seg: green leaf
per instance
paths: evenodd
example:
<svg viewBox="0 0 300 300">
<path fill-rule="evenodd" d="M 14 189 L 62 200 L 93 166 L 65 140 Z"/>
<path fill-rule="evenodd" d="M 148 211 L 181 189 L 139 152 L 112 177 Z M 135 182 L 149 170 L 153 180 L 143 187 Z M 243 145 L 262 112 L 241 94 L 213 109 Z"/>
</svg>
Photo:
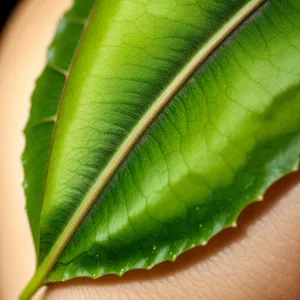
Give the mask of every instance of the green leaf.
<svg viewBox="0 0 300 300">
<path fill-rule="evenodd" d="M 166 260 L 173 260 L 184 251 L 199 245 L 205 245 L 210 238 L 225 228 L 236 225 L 237 217 L 248 204 L 261 199 L 267 188 L 282 176 L 298 168 L 300 155 L 300 3 L 296 0 L 275 1 L 253 0 L 187 0 L 91 1 L 77 0 L 72 9 L 60 22 L 57 34 L 49 52 L 48 65 L 39 80 L 34 94 L 30 120 L 26 128 L 27 145 L 24 156 L 27 209 L 38 256 L 38 267 L 35 275 L 20 298 L 27 299 L 43 284 L 83 276 L 96 278 L 105 274 L 121 274 L 133 268 L 147 268 Z"/>
</svg>

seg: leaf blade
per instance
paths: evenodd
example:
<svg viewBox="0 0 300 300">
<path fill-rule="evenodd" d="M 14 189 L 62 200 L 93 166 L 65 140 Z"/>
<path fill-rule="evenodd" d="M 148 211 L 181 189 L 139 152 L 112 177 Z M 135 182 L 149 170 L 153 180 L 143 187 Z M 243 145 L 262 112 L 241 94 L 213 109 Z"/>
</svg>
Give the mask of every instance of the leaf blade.
<svg viewBox="0 0 300 300">
<path fill-rule="evenodd" d="M 231 94 L 235 95 L 229 84 L 223 81 L 229 77 L 228 74 L 224 78 L 218 74 L 219 77 L 216 79 L 224 85 L 223 88 L 228 95 L 225 95 L 225 99 L 227 97 L 231 99 L 232 103 L 228 104 L 231 107 L 225 111 L 236 112 L 238 114 L 240 120 L 232 120 L 236 127 L 241 119 L 243 122 L 240 123 L 245 126 L 237 127 L 239 134 L 244 134 L 252 131 L 249 129 L 251 126 L 248 126 L 249 124 L 256 125 L 254 129 L 257 130 L 256 127 L 267 128 L 266 131 L 269 134 L 261 134 L 260 137 L 262 140 L 267 140 L 269 144 L 268 145 L 272 145 L 273 148 L 276 149 L 276 145 L 280 144 L 280 151 L 277 149 L 280 153 L 278 154 L 276 151 L 272 154 L 272 151 L 269 150 L 266 144 L 262 143 L 256 152 L 260 154 L 257 154 L 261 160 L 261 157 L 263 157 L 261 164 L 262 168 L 260 170 L 260 173 L 257 174 L 264 174 L 262 181 L 265 181 L 262 190 L 255 190 L 255 193 L 250 195 L 252 195 L 252 198 L 248 201 L 244 199 L 238 210 L 235 211 L 235 215 L 227 223 L 219 218 L 219 223 L 214 227 L 213 226 L 210 233 L 204 234 L 201 241 L 195 240 L 194 243 L 188 243 L 185 241 L 185 244 L 179 244 L 175 247 L 176 242 L 173 241 L 173 245 L 176 249 L 168 252 L 168 248 L 160 249 L 156 251 L 160 244 L 156 242 L 151 245 L 152 242 L 156 239 L 149 238 L 149 235 L 148 235 L 146 240 L 144 240 L 144 243 L 147 244 L 147 251 L 141 256 L 147 259 L 142 264 L 141 261 L 136 262 L 136 259 L 131 257 L 131 253 L 122 248 L 121 250 L 115 251 L 116 244 L 112 243 L 110 244 L 108 243 L 108 236 L 110 235 L 102 231 L 102 240 L 104 244 L 107 243 L 110 245 L 109 251 L 103 251 L 103 246 L 98 247 L 97 251 L 92 247 L 89 248 L 84 242 L 79 242 L 75 239 L 89 235 L 87 233 L 83 233 L 85 229 L 82 228 L 90 227 L 85 224 L 87 224 L 94 221 L 89 221 L 90 219 L 95 220 L 97 218 L 91 216 L 100 207 L 102 210 L 101 213 L 98 212 L 96 215 L 107 216 L 105 209 L 103 206 L 107 205 L 109 208 L 110 205 L 108 200 L 105 200 L 105 197 L 113 203 L 113 197 L 110 197 L 105 190 L 104 193 L 106 196 L 104 197 L 102 194 L 102 201 L 107 204 L 102 204 L 99 201 L 97 207 L 92 209 L 91 213 L 88 215 L 88 217 L 80 229 L 80 233 L 77 234 L 67 247 L 58 263 L 48 279 L 49 282 L 63 279 L 68 279 L 76 276 L 91 276 L 91 277 L 101 276 L 103 273 L 112 273 L 122 274 L 126 270 L 134 267 L 148 267 L 159 262 L 170 258 L 169 256 L 171 251 L 172 255 L 180 254 L 181 252 L 193 247 L 194 244 L 197 245 L 201 243 L 205 243 L 209 237 L 209 238 L 223 228 L 232 224 L 232 221 L 235 221 L 236 217 L 240 213 L 240 210 L 254 200 L 253 195 L 259 195 L 259 191 L 264 191 L 273 182 L 281 176 L 292 170 L 299 162 L 299 136 L 297 131 L 299 132 L 299 114 L 296 109 L 299 103 L 299 96 L 297 85 L 299 81 L 299 75 L 297 69 L 294 70 L 294 75 L 291 67 L 291 63 L 285 55 L 286 64 L 281 64 L 287 68 L 287 70 L 280 72 L 277 70 L 275 74 L 280 75 L 286 82 L 284 84 L 279 83 L 276 81 L 279 87 L 283 90 L 288 87 L 291 89 L 288 91 L 290 96 L 285 96 L 282 98 L 283 100 L 280 101 L 288 101 L 288 104 L 283 107 L 279 105 L 280 108 L 287 109 L 289 111 L 295 110 L 293 120 L 285 120 L 285 114 L 278 114 L 279 108 L 272 104 L 270 109 L 266 115 L 268 118 L 263 121 L 259 119 L 259 125 L 256 124 L 257 120 L 254 118 L 249 120 L 243 109 L 250 114 L 254 112 L 265 117 L 264 113 L 268 110 L 268 105 L 270 105 L 270 98 L 266 97 L 269 94 L 268 88 L 270 88 L 271 82 L 273 82 L 272 85 L 274 85 L 274 81 L 270 80 L 270 83 L 266 82 L 266 75 L 258 68 L 257 74 L 260 80 L 264 80 L 265 87 L 261 82 L 251 78 L 251 75 L 248 74 L 249 71 L 251 72 L 252 69 L 251 66 L 246 65 L 246 68 L 243 68 L 244 65 L 241 63 L 240 56 L 231 61 L 233 66 L 235 66 L 235 73 L 244 75 L 240 77 L 244 79 L 244 82 L 233 76 L 233 82 L 237 80 L 239 81 L 245 90 L 249 91 L 249 96 L 252 93 L 262 98 L 262 103 L 260 101 L 246 101 L 246 99 L 242 97 L 242 101 L 233 101 L 237 98 L 238 99 L 237 95 L 242 95 L 242 91 L 239 91 L 240 94 L 236 94 L 234 98 Z M 183 92 L 180 93 L 179 100 L 176 99 L 177 102 L 180 101 L 180 98 L 188 99 L 191 98 L 189 101 L 192 102 L 191 94 L 193 96 L 196 93 L 198 95 L 202 95 L 203 99 L 212 99 L 212 97 L 216 97 L 218 89 L 215 87 L 210 92 L 204 83 L 206 77 L 206 83 L 209 86 L 209 81 L 217 80 L 213 78 L 217 75 L 213 73 L 219 67 L 219 64 L 223 66 L 226 55 L 220 55 L 221 49 L 217 57 L 214 57 L 207 62 L 208 65 L 214 65 L 214 68 L 212 68 L 209 71 L 206 70 L 207 73 L 201 80 L 198 78 L 198 81 L 194 78 L 193 84 L 190 83 L 184 88 L 189 90 L 190 96 L 189 97 Z M 181 118 L 175 119 L 169 111 L 168 108 L 166 114 L 169 116 L 167 118 L 165 114 L 163 114 L 163 118 L 169 120 L 169 125 L 165 129 L 160 123 L 162 118 L 156 121 L 154 126 L 157 133 L 153 134 L 153 132 L 148 133 L 147 137 L 144 138 L 147 140 L 147 137 L 151 136 L 151 144 L 157 144 L 156 149 L 152 149 L 152 151 L 144 150 L 143 160 L 145 160 L 147 156 L 149 156 L 148 152 L 151 153 L 163 152 L 160 148 L 160 142 L 168 155 L 169 147 L 162 138 L 162 135 L 166 140 L 169 138 L 166 135 L 171 126 L 175 127 L 177 134 L 170 132 L 170 135 L 172 135 L 174 141 L 172 142 L 172 139 L 169 142 L 171 144 L 178 139 L 178 132 L 185 129 L 180 127 L 184 127 L 181 120 L 188 116 L 181 115 Z M 167 193 L 165 196 L 156 197 L 162 201 L 159 205 L 155 199 L 151 199 L 154 204 L 152 205 L 151 211 L 158 219 L 164 219 L 167 216 L 171 221 L 177 218 L 180 218 L 179 215 L 183 214 L 179 204 L 177 205 L 178 208 L 176 213 L 176 205 L 173 203 L 174 207 L 171 213 L 164 210 L 164 207 L 167 207 L 168 204 L 172 204 L 171 198 L 177 198 L 174 192 L 169 190 L 165 191 L 164 193 Z M 118 208 L 123 213 L 115 212 L 116 216 L 120 216 L 126 224 L 122 227 L 123 237 L 122 234 L 119 236 L 119 241 L 122 240 L 124 245 L 124 237 L 131 241 L 132 243 L 125 243 L 126 247 L 134 245 L 134 247 L 138 248 L 138 242 L 135 243 L 133 242 L 134 236 L 130 233 L 130 219 L 129 216 L 127 220 L 123 216 L 127 209 L 124 208 L 124 204 L 122 204 L 120 199 L 127 198 L 124 196 L 127 192 L 125 188 L 123 192 L 121 191 L 110 192 L 117 195 L 116 198 L 119 199 Z M 224 150 L 222 147 L 230 142 L 228 140 L 230 139 L 227 136 L 222 136 L 223 133 L 222 130 L 224 130 L 217 127 L 209 126 L 202 132 L 201 139 L 198 144 L 203 145 L 203 148 L 207 147 L 207 145 L 203 144 L 203 137 L 204 137 L 204 141 L 208 136 L 210 139 L 207 140 L 213 145 L 217 143 L 217 147 Z M 214 184 L 221 180 L 211 175 L 215 173 L 214 168 L 221 168 L 228 176 L 229 180 L 232 176 L 230 176 L 230 172 L 228 170 L 232 166 L 225 161 L 225 164 L 222 157 L 225 154 L 219 153 L 212 156 L 208 161 L 217 160 L 217 166 L 205 166 L 208 171 L 210 172 L 205 175 L 210 174 L 210 176 L 206 176 L 204 178 L 208 178 L 211 182 L 207 183 L 204 181 L 204 186 L 209 187 L 213 183 Z M 228 120 L 230 120 L 229 116 L 221 113 L 221 109 L 223 109 L 222 102 L 219 101 L 220 107 L 215 107 L 211 104 L 202 104 L 202 111 L 198 111 L 198 116 L 205 116 L 205 111 L 208 110 L 206 106 L 213 108 L 221 115 L 217 117 L 217 114 L 214 120 L 221 119 L 223 121 L 227 121 L 224 124 L 227 126 L 225 132 L 229 131 L 232 134 L 232 124 Z M 116 259 L 119 254 L 124 252 L 126 254 L 124 257 L 123 265 L 117 260 L 114 269 L 106 263 L 109 262 L 111 256 Z M 248 153 L 249 149 L 248 148 L 253 149 L 254 147 L 252 141 L 248 142 L 241 140 L 241 137 L 235 137 L 245 149 L 242 150 Z M 280 4 L 271 4 L 270 3 L 266 11 L 273 9 L 273 14 L 276 15 L 278 11 L 282 14 L 283 8 L 280 8 Z M 131 169 L 137 168 L 136 166 L 139 164 L 142 166 L 144 165 L 143 173 L 147 169 L 152 162 L 149 161 L 149 157 L 145 168 L 145 162 L 136 161 L 135 164 L 131 166 Z M 269 176 L 263 173 L 266 164 L 268 167 L 266 169 L 270 169 L 270 166 L 268 164 L 274 164 L 273 173 L 271 174 L 269 181 L 265 179 Z M 150 177 L 149 174 L 146 176 L 150 185 L 155 186 L 155 183 L 152 182 L 153 180 L 157 180 L 157 177 L 154 171 Z M 121 225 L 116 221 L 116 217 L 110 216 L 112 224 L 110 226 L 115 232 L 117 227 Z M 141 220 L 147 220 L 147 224 L 153 224 L 149 227 L 154 226 L 155 229 L 156 223 L 151 223 L 151 218 L 148 220 L 146 215 L 137 219 L 141 219 L 137 221 L 142 226 Z M 250 177 L 248 179 L 247 176 L 244 179 L 242 175 L 239 183 L 240 186 L 249 184 L 249 182 L 251 183 Z M 232 39 L 229 44 L 231 43 L 231 47 L 226 45 L 230 50 L 231 48 L 238 48 L 240 41 Z M 205 192 L 205 187 L 202 190 L 195 186 L 195 178 L 190 180 L 193 182 L 192 186 L 194 190 L 200 194 Z M 119 172 L 121 175 L 116 175 L 124 178 L 121 180 L 126 181 L 130 175 L 128 175 L 130 172 L 127 170 L 126 176 L 121 174 L 126 172 L 122 169 Z M 255 93 L 245 87 L 245 82 L 250 85 L 250 83 L 252 81 L 252 85 L 254 81 L 255 89 Z M 255 20 L 251 20 L 255 25 L 252 25 L 253 27 L 257 26 L 256 31 L 260 32 L 260 30 L 266 30 L 266 28 L 260 24 L 258 27 Z M 266 42 L 267 49 L 269 51 L 268 47 L 271 45 L 271 48 L 276 50 L 276 51 L 283 50 L 277 47 L 274 43 Z M 236 159 L 232 157 L 232 154 L 228 150 L 225 152 L 231 160 L 229 162 L 237 164 L 238 162 L 234 161 Z M 284 33 L 290 38 L 290 35 L 293 36 L 293 43 L 297 44 L 299 42 L 291 32 Z M 105 266 L 95 264 L 100 259 L 95 259 L 97 253 L 102 258 L 102 262 Z M 101 236 L 101 231 L 106 225 L 101 223 L 101 228 L 97 227 L 97 230 L 93 230 L 99 234 L 99 231 Z M 175 156 L 176 159 L 173 158 L 169 158 L 174 163 L 172 165 L 183 159 Z M 245 39 L 247 41 L 247 30 L 245 36 L 242 38 L 243 41 L 241 48 L 245 47 Z M 135 264 L 133 263 L 130 267 L 124 265 L 124 261 L 133 262 L 135 260 Z M 286 5 L 285 9 L 291 9 L 288 7 L 293 5 L 293 1 L 282 6 Z M 198 224 L 198 228 L 208 228 L 209 226 L 204 226 L 204 223 Z M 283 78 L 281 73 L 288 72 L 292 74 Z M 227 54 L 227 58 L 230 61 L 231 56 L 235 57 L 235 53 Z M 182 228 L 185 228 L 184 222 L 177 228 L 177 233 L 179 232 L 182 225 Z M 273 68 L 264 62 L 264 66 L 267 65 L 268 73 Z M 283 121 L 288 121 L 286 127 L 279 128 L 282 125 Z M 76 255 L 77 252 L 87 253 L 87 256 Z M 260 65 L 257 62 L 259 60 L 252 54 L 254 61 L 257 60 L 255 64 L 257 66 Z M 265 14 L 272 20 L 273 15 L 270 12 Z M 270 37 L 265 33 L 261 34 L 260 38 Z M 90 237 L 89 246 L 91 242 L 97 238 L 94 236 Z M 190 187 L 186 181 L 184 185 L 181 184 L 181 188 L 179 190 L 182 190 L 182 187 L 189 186 Z M 260 16 L 260 21 L 262 24 L 267 21 Z M 172 232 L 172 227 L 166 226 L 167 229 L 164 230 Z M 260 160 L 253 154 L 254 157 L 256 157 L 253 162 L 257 163 Z M 193 148 L 191 142 L 188 138 L 186 142 Z M 187 119 L 194 120 L 195 116 L 192 115 Z M 218 57 L 221 57 L 223 61 L 222 64 L 220 64 Z M 285 24 L 289 31 L 291 28 L 289 28 L 291 24 Z M 291 48 L 292 42 L 288 39 L 288 44 Z M 276 126 L 276 122 L 272 118 L 279 122 L 280 126 Z M 252 160 L 248 158 L 248 164 L 252 164 Z M 282 132 L 288 133 L 287 136 L 282 136 Z M 114 185 L 113 181 L 108 187 L 108 191 L 111 187 L 110 186 Z M 160 215 L 159 212 L 160 210 L 164 212 L 164 215 Z M 192 165 L 188 166 L 194 171 L 192 173 L 197 171 L 193 169 Z M 194 207 L 194 212 L 197 211 L 198 206 Z M 177 110 L 180 110 L 178 107 L 183 104 L 177 104 Z M 281 92 L 279 88 L 273 90 L 277 90 L 277 93 Z M 287 148 L 284 146 L 285 143 L 290 146 Z M 134 210 L 134 204 L 129 211 Z M 88 233 L 94 232 L 89 228 Z M 232 46 L 232 43 L 236 42 L 235 47 Z M 296 59 L 298 56 L 295 53 L 293 54 Z M 178 241 L 178 234 L 174 236 Z M 267 51 L 262 51 L 261 54 L 267 53 Z M 243 155 L 238 158 L 242 161 Z M 201 176 L 195 177 L 203 180 Z M 137 200 L 133 201 L 136 205 L 138 202 Z M 291 96 L 294 100 L 291 101 L 289 100 Z M 176 110 L 172 112 L 175 114 L 178 113 Z M 153 250 L 157 255 L 152 255 Z M 248 49 L 249 45 L 247 45 L 246 50 L 251 51 Z M 243 122 L 248 121 L 247 126 Z M 279 30 L 274 27 L 272 30 Z M 282 46 L 282 43 L 279 41 L 279 45 Z M 218 138 L 211 138 L 218 135 Z M 219 183 L 226 186 L 226 183 Z M 209 214 L 211 217 L 214 217 L 213 214 Z M 272 54 L 274 58 L 277 54 Z M 236 150 L 233 152 L 238 155 Z M 282 20 L 277 16 L 283 23 L 284 19 Z M 222 70 L 219 73 L 223 73 L 224 70 Z M 245 78 L 248 76 L 248 80 L 245 80 Z M 265 111 L 262 114 L 261 109 L 263 111 L 265 109 Z M 175 123 L 180 129 L 177 128 L 177 126 L 174 126 Z M 156 167 L 156 173 L 159 169 Z M 166 172 L 166 166 L 163 171 Z M 193 220 L 192 214 L 190 220 Z M 147 171 L 151 173 L 151 169 Z M 243 107 L 246 104 L 246 109 Z M 223 194 L 228 195 L 223 191 Z M 263 108 L 258 107 L 262 105 Z M 297 19 L 294 20 L 295 24 Z M 295 27 L 293 30 L 296 32 Z M 120 248 L 122 245 L 119 243 Z M 210 69 L 206 66 L 206 69 Z M 238 73 L 237 69 L 240 69 Z M 252 97 L 252 100 L 256 100 Z M 172 102 L 172 105 L 176 105 Z M 199 138 L 196 133 L 196 137 Z M 143 143 L 147 144 L 147 141 Z M 141 173 L 142 171 L 136 171 Z M 184 198 L 184 195 L 180 194 Z M 293 85 L 297 86 L 294 88 Z M 132 156 L 130 159 L 133 160 Z M 257 16 L 255 18 L 259 19 Z M 186 128 L 188 128 L 187 123 Z M 141 148 L 146 146 L 141 146 Z M 120 181 L 121 179 L 116 179 Z M 250 194 L 248 193 L 248 198 Z M 136 197 L 131 198 L 136 199 Z M 95 266 L 97 266 L 95 271 Z M 239 50 L 242 53 L 241 49 Z M 214 152 L 210 149 L 211 152 Z M 163 160 L 161 157 L 160 160 Z M 178 190 L 175 191 L 178 193 Z M 174 227 L 174 224 L 171 225 Z M 163 243 L 161 240 L 160 243 Z M 159 142 L 156 141 L 158 139 Z M 149 234 L 149 230 L 147 232 Z M 289 48 L 288 49 L 291 52 Z"/>
<path fill-rule="evenodd" d="M 255 0 L 244 6 L 243 2 L 237 1 L 234 8 L 230 7 L 229 12 L 233 22 L 226 23 L 227 17 L 215 20 L 221 24 L 212 38 L 207 38 L 207 45 L 200 40 L 194 50 L 182 64 L 182 71 L 173 69 L 169 80 L 161 84 L 161 93 L 150 81 L 148 89 L 146 85 L 147 78 L 157 76 L 156 70 L 149 70 L 144 79 L 129 78 L 139 71 L 140 66 L 123 60 L 123 52 L 117 47 L 112 47 L 122 57 L 116 57 L 109 52 L 105 52 L 106 48 L 111 49 L 111 37 L 102 41 L 102 30 L 105 38 L 107 28 L 113 28 L 112 37 L 115 33 L 114 27 L 120 22 L 118 18 L 122 17 L 122 9 L 126 10 L 129 2 L 124 2 L 125 9 L 119 3 L 112 6 L 104 1 L 99 4 L 98 9 L 95 13 L 94 26 L 90 27 L 86 41 L 76 65 L 77 71 L 71 79 L 61 111 L 53 154 L 53 165 L 50 161 L 49 176 L 45 195 L 41 227 L 45 237 L 42 241 L 41 256 L 41 262 L 54 244 L 62 228 L 67 225 L 72 215 L 84 215 L 95 199 L 97 194 L 103 189 L 121 162 L 145 130 L 177 90 L 189 77 L 193 71 L 218 44 L 250 13 L 265 1 Z M 121 95 L 136 90 L 136 84 L 143 90 L 150 90 L 153 96 L 137 95 L 132 101 L 133 95 Z M 112 63 L 117 65 L 119 74 L 124 73 L 124 78 L 118 77 L 114 79 L 111 68 Z M 138 5 L 133 10 L 134 15 L 145 11 Z M 99 78 L 97 83 L 104 88 L 103 92 L 96 88 L 94 84 L 95 78 Z M 139 48 L 133 48 L 131 59 L 136 60 L 135 52 L 140 53 Z M 188 9 L 186 5 L 181 5 L 176 13 L 183 15 L 182 8 Z M 113 17 L 117 20 L 114 26 L 106 27 Z M 97 153 L 85 151 L 86 144 L 90 148 L 96 149 Z M 86 160 L 85 164 L 81 167 L 77 160 Z M 82 72 L 91 73 L 82 80 Z M 115 90 L 114 84 L 121 86 L 120 91 Z M 69 168 L 58 168 L 64 162 Z M 162 26 L 160 35 L 166 35 L 165 30 Z M 100 61 L 94 66 L 95 57 L 99 57 Z M 171 23 L 167 32 L 172 30 L 175 25 Z M 160 9 L 160 4 L 155 2 L 155 9 Z M 95 42 L 95 36 L 99 36 L 99 43 Z M 75 189 L 69 189 L 68 186 L 79 187 Z M 108 10 L 113 16 L 107 17 Z M 128 70 L 128 66 L 138 69 Z M 124 52 L 128 51 L 126 43 Z M 235 14 L 238 7 L 242 8 Z M 155 30 L 155 40 L 158 34 Z M 98 145 L 98 139 L 103 145 Z M 186 13 L 185 18 L 190 18 Z M 134 36 L 134 42 L 138 37 Z M 108 63 L 109 58 L 113 61 Z M 203 11 L 199 10 L 201 15 Z"/>
</svg>

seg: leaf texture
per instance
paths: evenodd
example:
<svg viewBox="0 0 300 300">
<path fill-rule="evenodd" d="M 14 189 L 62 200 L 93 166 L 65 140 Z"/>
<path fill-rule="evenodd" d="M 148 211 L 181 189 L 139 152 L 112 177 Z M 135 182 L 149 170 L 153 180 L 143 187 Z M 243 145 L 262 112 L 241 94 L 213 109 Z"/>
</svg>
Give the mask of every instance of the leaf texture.
<svg viewBox="0 0 300 300">
<path fill-rule="evenodd" d="M 26 128 L 27 144 L 24 156 L 27 209 L 37 250 L 39 265 L 36 274 L 23 295 L 24 300 L 44 283 L 65 280 L 81 276 L 98 277 L 109 273 L 120 274 L 134 268 L 147 268 L 166 260 L 173 260 L 184 251 L 199 245 L 205 245 L 209 239 L 224 228 L 235 225 L 240 212 L 250 203 L 262 199 L 264 193 L 271 184 L 284 175 L 298 168 L 300 153 L 300 4 L 297 0 L 275 1 L 169 0 L 165 1 L 151 0 L 89 1 L 77 0 L 72 10 L 65 15 L 59 25 L 58 32 L 49 51 L 48 65 L 39 80 L 34 94 L 30 120 Z"/>
<path fill-rule="evenodd" d="M 53 134 L 58 112 L 59 105 L 71 66 L 76 54 L 79 50 L 79 44 L 95 1 L 91 0 L 82 1 L 76 0 L 72 9 L 60 20 L 55 38 L 48 51 L 48 58 L 46 67 L 39 79 L 37 81 L 35 90 L 32 97 L 32 105 L 29 119 L 25 129 L 26 139 L 26 148 L 23 154 L 22 159 L 25 173 L 24 188 L 27 200 L 26 207 L 37 254 L 39 245 L 39 233 L 40 217 L 48 164 L 50 153 Z"/>
</svg>

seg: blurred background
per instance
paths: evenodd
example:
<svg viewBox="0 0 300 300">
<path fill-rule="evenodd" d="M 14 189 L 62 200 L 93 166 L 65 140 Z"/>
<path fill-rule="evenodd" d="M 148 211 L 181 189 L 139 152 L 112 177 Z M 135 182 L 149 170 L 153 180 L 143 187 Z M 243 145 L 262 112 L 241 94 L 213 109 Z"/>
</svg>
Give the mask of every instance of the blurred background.
<svg viewBox="0 0 300 300">
<path fill-rule="evenodd" d="M 1 31 L 5 23 L 7 18 L 14 7 L 16 6 L 17 2 L 20 2 L 17 0 L 6 0 L 8 1 L 3 1 L 0 7 L 0 25 Z"/>
<path fill-rule="evenodd" d="M 23 177 L 23 171 L 21 163 L 21 157 L 25 144 L 23 132 L 28 116 L 31 95 L 35 85 L 35 81 L 45 66 L 46 60 L 47 47 L 52 40 L 56 29 L 58 20 L 66 9 L 70 7 L 73 0 L 6 0 L 0 2 L 0 167 L 0 293 L 0 300 L 17 300 L 18 296 L 34 272 L 36 260 L 31 236 L 25 210 L 25 199 L 22 187 Z M 5 21 L 7 26 L 4 26 Z"/>
</svg>

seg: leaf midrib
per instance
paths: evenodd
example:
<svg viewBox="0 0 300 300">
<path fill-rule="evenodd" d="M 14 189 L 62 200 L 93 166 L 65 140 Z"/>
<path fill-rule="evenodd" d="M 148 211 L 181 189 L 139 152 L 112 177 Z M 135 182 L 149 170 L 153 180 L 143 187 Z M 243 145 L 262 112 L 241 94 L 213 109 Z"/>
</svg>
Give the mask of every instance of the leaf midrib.
<svg viewBox="0 0 300 300">
<path fill-rule="evenodd" d="M 37 289 L 41 286 L 53 267 L 75 231 L 81 223 L 97 198 L 107 185 L 120 166 L 148 128 L 171 100 L 181 89 L 200 66 L 227 37 L 258 8 L 268 0 L 252 0 L 242 8 L 226 23 L 213 36 L 192 58 L 189 62 L 178 74 L 154 102 L 148 110 L 120 146 L 105 168 L 101 172 L 88 193 L 79 206 L 45 259 L 38 269 L 35 275 L 27 287 L 29 289 Z"/>
</svg>

